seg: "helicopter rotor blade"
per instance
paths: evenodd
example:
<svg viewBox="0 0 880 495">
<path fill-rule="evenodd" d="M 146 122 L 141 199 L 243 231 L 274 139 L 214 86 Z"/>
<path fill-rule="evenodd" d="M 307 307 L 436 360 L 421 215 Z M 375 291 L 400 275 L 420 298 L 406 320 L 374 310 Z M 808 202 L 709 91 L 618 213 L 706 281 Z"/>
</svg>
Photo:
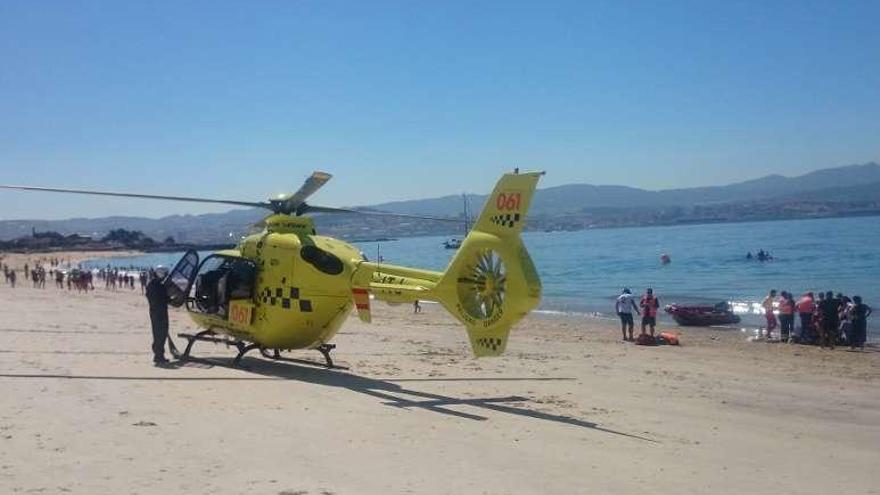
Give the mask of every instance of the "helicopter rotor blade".
<svg viewBox="0 0 880 495">
<path fill-rule="evenodd" d="M 270 203 L 202 198 L 158 195 L 89 190 L 56 188 L 12 185 L 0 185 L 2 189 L 66 193 L 105 196 L 163 200 L 204 203 L 223 204 L 270 209 L 274 209 Z"/>
<path fill-rule="evenodd" d="M 331 213 L 354 214 L 405 218 L 446 222 L 461 223 L 461 219 L 417 215 L 371 210 L 342 208 L 315 206 L 304 203 L 297 210 L 297 214 L 310 213 Z"/>
<path fill-rule="evenodd" d="M 428 216 L 380 211 L 364 209 L 357 209 L 314 206 L 308 204 L 304 201 L 317 191 L 333 177 L 330 173 L 316 171 L 310 176 L 296 193 L 266 202 L 254 202 L 218 199 L 119 192 L 79 189 L 59 188 L 13 185 L 0 185 L 1 189 L 65 193 L 102 196 L 204 203 L 221 204 L 267 209 L 275 213 L 302 215 L 306 213 L 337 213 L 379 216 L 458 223 L 462 221 L 461 219 Z M 253 226 L 259 228 L 265 227 L 265 219 Z"/>
<path fill-rule="evenodd" d="M 279 210 L 286 213 L 291 213 L 296 211 L 299 206 L 305 203 L 306 199 L 316 192 L 332 178 L 331 174 L 320 171 L 316 171 L 309 177 L 308 177 L 298 191 L 290 195 L 281 196 L 278 200 L 279 204 Z"/>
</svg>

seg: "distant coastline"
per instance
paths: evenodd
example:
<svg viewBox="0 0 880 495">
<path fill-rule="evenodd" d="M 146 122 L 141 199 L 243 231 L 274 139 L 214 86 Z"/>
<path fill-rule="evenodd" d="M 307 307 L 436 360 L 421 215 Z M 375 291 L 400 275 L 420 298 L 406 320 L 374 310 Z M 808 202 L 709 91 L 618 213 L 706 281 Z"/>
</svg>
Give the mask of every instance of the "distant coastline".
<svg viewBox="0 0 880 495">
<path fill-rule="evenodd" d="M 818 220 L 838 218 L 867 217 L 875 217 L 880 216 L 880 209 L 865 211 L 844 212 L 826 215 L 763 217 L 757 217 L 730 219 L 689 219 L 665 222 L 624 223 L 612 224 L 594 224 L 579 228 L 563 229 L 549 229 L 531 226 L 527 226 L 526 231 L 531 232 L 555 232 L 559 231 L 572 232 L 583 230 L 604 229 L 683 226 L 694 225 L 735 224 L 758 222 L 767 222 L 801 220 Z"/>
<path fill-rule="evenodd" d="M 843 212 L 828 215 L 763 217 L 728 219 L 688 219 L 660 222 L 644 222 L 601 224 L 590 224 L 585 226 L 557 225 L 553 228 L 534 220 L 526 227 L 525 232 L 574 232 L 586 230 L 598 230 L 655 227 L 693 226 L 706 225 L 803 220 L 818 220 L 839 218 L 872 217 L 880 217 L 880 209 L 865 211 Z M 236 243 L 182 243 L 164 244 L 148 247 L 128 246 L 119 244 L 96 241 L 87 243 L 64 244 L 55 246 L 33 245 L 12 245 L 16 240 L 4 242 L 0 240 L 0 253 L 44 253 L 70 251 L 101 252 L 113 251 L 126 252 L 136 251 L 146 253 L 181 252 L 189 250 L 204 251 L 212 251 L 235 248 Z M 329 230 L 320 232 L 322 235 L 337 236 L 351 243 L 388 242 L 404 238 L 432 237 L 436 236 L 453 235 L 461 236 L 461 232 L 450 231 L 446 229 L 435 232 L 421 232 L 409 233 L 402 231 L 395 231 L 395 236 L 349 237 L 344 234 L 337 234 Z"/>
<path fill-rule="evenodd" d="M 580 184 L 569 184 L 539 189 L 529 211 L 527 231 L 576 231 L 585 229 L 706 224 L 805 219 L 816 219 L 880 215 L 880 164 L 870 163 L 822 169 L 794 177 L 774 175 L 727 185 L 663 190 L 648 190 L 625 186 Z M 75 218 L 64 220 L 0 220 L 0 250 L 4 241 L 25 237 L 37 231 L 99 240 L 114 230 L 127 229 L 157 240 L 156 244 L 177 244 L 173 247 L 160 247 L 163 251 L 185 246 L 230 245 L 230 241 L 247 234 L 249 227 L 264 217 L 264 212 L 258 209 L 239 209 L 226 212 L 197 215 L 176 215 L 160 218 L 125 217 Z M 319 214 L 314 217 L 320 234 L 350 240 L 369 240 L 432 236 L 461 236 L 466 228 L 461 194 L 440 197 L 375 204 L 362 207 L 377 211 L 457 219 L 461 222 L 441 222 L 349 214 Z M 466 194 L 467 201 L 475 212 L 485 203 L 486 195 Z"/>
<path fill-rule="evenodd" d="M 176 252 L 190 250 L 215 250 L 228 249 L 234 247 L 234 243 L 179 243 L 169 236 L 163 242 L 158 242 L 139 231 L 130 231 L 120 228 L 113 229 L 99 240 L 91 237 L 78 234 L 65 235 L 54 231 L 38 232 L 32 227 L 31 234 L 7 241 L 0 241 L 0 252 L 17 253 L 55 253 L 68 251 L 91 252 L 107 252 L 120 251 L 148 253 L 159 252 Z"/>
</svg>

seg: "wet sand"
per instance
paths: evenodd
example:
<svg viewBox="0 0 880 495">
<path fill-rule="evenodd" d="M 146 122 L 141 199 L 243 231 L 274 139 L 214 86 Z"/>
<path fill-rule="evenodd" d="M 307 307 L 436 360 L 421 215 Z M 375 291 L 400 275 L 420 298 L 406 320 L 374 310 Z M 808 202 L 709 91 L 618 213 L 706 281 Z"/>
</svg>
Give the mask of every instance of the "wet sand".
<svg viewBox="0 0 880 495">
<path fill-rule="evenodd" d="M 246 370 L 225 368 L 235 353 L 221 345 L 198 343 L 193 353 L 214 362 L 194 362 L 170 370 L 152 367 L 146 303 L 138 291 L 74 293 L 51 286 L 39 291 L 20 279 L 15 291 L 0 281 L 0 493 L 270 493 L 274 494 L 469 493 L 817 493 L 880 493 L 875 467 L 880 459 L 880 352 L 831 351 L 785 344 L 749 343 L 740 332 L 699 329 L 681 330 L 683 346 L 643 347 L 621 343 L 616 324 L 604 320 L 532 316 L 515 329 L 505 357 L 490 359 L 472 358 L 462 329 L 436 305 L 425 305 L 423 314 L 413 315 L 409 306 L 375 305 L 372 326 L 352 317 L 336 340 L 335 358 L 352 369 L 341 371 L 245 358 Z M 172 332 L 196 331 L 183 311 L 172 312 Z M 319 359 L 317 351 L 300 351 L 294 357 Z"/>
</svg>

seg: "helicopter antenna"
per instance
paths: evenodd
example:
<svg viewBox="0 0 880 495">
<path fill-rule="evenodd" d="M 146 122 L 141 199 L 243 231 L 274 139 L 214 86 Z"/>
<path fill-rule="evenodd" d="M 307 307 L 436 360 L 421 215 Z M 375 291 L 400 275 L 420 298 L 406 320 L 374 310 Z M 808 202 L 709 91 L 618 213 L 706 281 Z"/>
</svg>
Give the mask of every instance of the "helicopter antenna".
<svg viewBox="0 0 880 495">
<path fill-rule="evenodd" d="M 377 240 L 377 275 L 378 273 L 381 277 L 381 268 L 382 258 L 380 252 L 380 248 L 381 242 Z"/>
<path fill-rule="evenodd" d="M 465 237 L 468 233 L 470 228 L 469 221 L 468 202 L 466 193 L 462 194 L 464 206 L 464 220 L 465 226 L 464 233 Z"/>
</svg>

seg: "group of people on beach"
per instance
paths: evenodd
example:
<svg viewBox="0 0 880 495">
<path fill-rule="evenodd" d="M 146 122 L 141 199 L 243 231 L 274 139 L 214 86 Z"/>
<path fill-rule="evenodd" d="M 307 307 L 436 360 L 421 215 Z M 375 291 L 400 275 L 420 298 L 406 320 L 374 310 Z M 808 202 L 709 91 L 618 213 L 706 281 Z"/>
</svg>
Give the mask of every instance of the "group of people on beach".
<svg viewBox="0 0 880 495">
<path fill-rule="evenodd" d="M 790 292 L 771 290 L 761 303 L 767 322 L 760 335 L 770 340 L 778 327 L 778 339 L 785 342 L 817 345 L 834 349 L 835 345 L 847 344 L 853 349 L 865 348 L 867 337 L 867 319 L 873 311 L 858 294 L 851 297 L 830 291 L 822 293 L 805 292 L 797 301 Z M 623 341 L 638 341 L 634 337 L 634 313 L 641 316 L 641 332 L 638 339 L 654 340 L 657 315 L 660 306 L 659 299 L 649 287 L 638 300 L 629 289 L 625 288 L 615 301 L 615 312 L 620 318 Z M 796 325 L 796 317 L 800 324 Z"/>
<path fill-rule="evenodd" d="M 773 331 L 778 327 L 780 340 L 793 343 L 812 344 L 832 348 L 842 343 L 847 343 L 852 349 L 864 348 L 867 338 L 867 318 L 872 314 L 872 308 L 863 302 L 862 298 L 856 295 L 851 298 L 842 294 L 829 291 L 815 295 L 811 292 L 804 293 L 796 302 L 791 292 L 771 290 L 762 302 L 766 320 L 765 337 L 770 340 Z M 799 316 L 800 326 L 796 328 L 795 321 L 795 314 Z"/>
<path fill-rule="evenodd" d="M 40 258 L 35 261 L 31 260 L 20 269 L 26 280 L 31 280 L 34 288 L 45 289 L 47 279 L 54 281 L 55 287 L 59 289 L 75 290 L 79 292 L 87 292 L 95 290 L 95 278 L 103 282 L 106 290 L 116 291 L 122 289 L 135 290 L 137 283 L 140 287 L 141 293 L 145 292 L 149 270 L 132 266 L 127 269 L 114 268 L 109 265 L 105 268 L 98 269 L 66 264 L 58 258 Z M 3 273 L 5 281 L 10 287 L 15 288 L 17 280 L 17 269 L 0 260 L 0 269 Z"/>
<path fill-rule="evenodd" d="M 168 338 L 168 297 L 162 282 L 169 272 L 165 267 L 147 268 L 131 266 L 124 268 L 108 266 L 100 269 L 71 264 L 69 258 L 65 264 L 60 258 L 40 258 L 35 260 L 29 259 L 20 270 L 29 277 L 33 276 L 34 288 L 45 288 L 46 276 L 55 281 L 56 288 L 72 290 L 79 292 L 95 291 L 95 280 L 103 281 L 106 291 L 116 291 L 123 289 L 135 290 L 136 282 L 140 284 L 141 293 L 146 295 L 149 303 L 153 340 L 152 348 L 154 355 L 154 364 L 161 366 L 167 365 L 168 361 L 164 355 L 164 347 L 166 340 L 173 349 L 173 343 Z M 16 268 L 6 263 L 0 256 L 0 267 L 8 284 L 14 289 L 16 280 Z"/>
<path fill-rule="evenodd" d="M 633 333 L 634 331 L 634 321 L 633 312 L 641 316 L 641 330 L 640 337 L 649 335 L 652 339 L 655 333 L 657 313 L 659 309 L 659 299 L 654 293 L 652 288 L 647 288 L 637 304 L 634 296 L 629 288 L 624 288 L 622 292 L 617 298 L 615 302 L 615 311 L 621 322 L 621 329 L 624 341 L 635 341 Z"/>
<path fill-rule="evenodd" d="M 5 282 L 13 288 L 16 286 L 17 277 L 14 269 L 10 268 L 7 264 L 1 262 L 2 268 L 4 275 Z"/>
<path fill-rule="evenodd" d="M 94 289 L 92 282 L 92 272 L 87 270 L 82 270 L 78 268 L 70 269 L 50 267 L 48 270 L 43 264 L 38 262 L 32 266 L 26 262 L 21 270 L 26 280 L 30 278 L 33 288 L 42 289 L 46 288 L 47 279 L 53 280 L 56 288 L 60 289 L 64 289 L 66 284 L 67 290 L 75 290 L 79 292 L 86 292 Z M 17 278 L 16 269 L 4 263 L 2 269 L 4 273 L 6 281 L 12 288 L 15 288 Z"/>
<path fill-rule="evenodd" d="M 105 286 L 105 290 L 111 290 L 115 291 L 120 288 L 124 289 L 135 290 L 136 280 L 139 284 L 142 295 L 145 291 L 148 277 L 148 271 L 143 269 L 138 269 L 122 270 L 108 266 L 97 271 L 98 278 L 104 281 Z"/>
</svg>

